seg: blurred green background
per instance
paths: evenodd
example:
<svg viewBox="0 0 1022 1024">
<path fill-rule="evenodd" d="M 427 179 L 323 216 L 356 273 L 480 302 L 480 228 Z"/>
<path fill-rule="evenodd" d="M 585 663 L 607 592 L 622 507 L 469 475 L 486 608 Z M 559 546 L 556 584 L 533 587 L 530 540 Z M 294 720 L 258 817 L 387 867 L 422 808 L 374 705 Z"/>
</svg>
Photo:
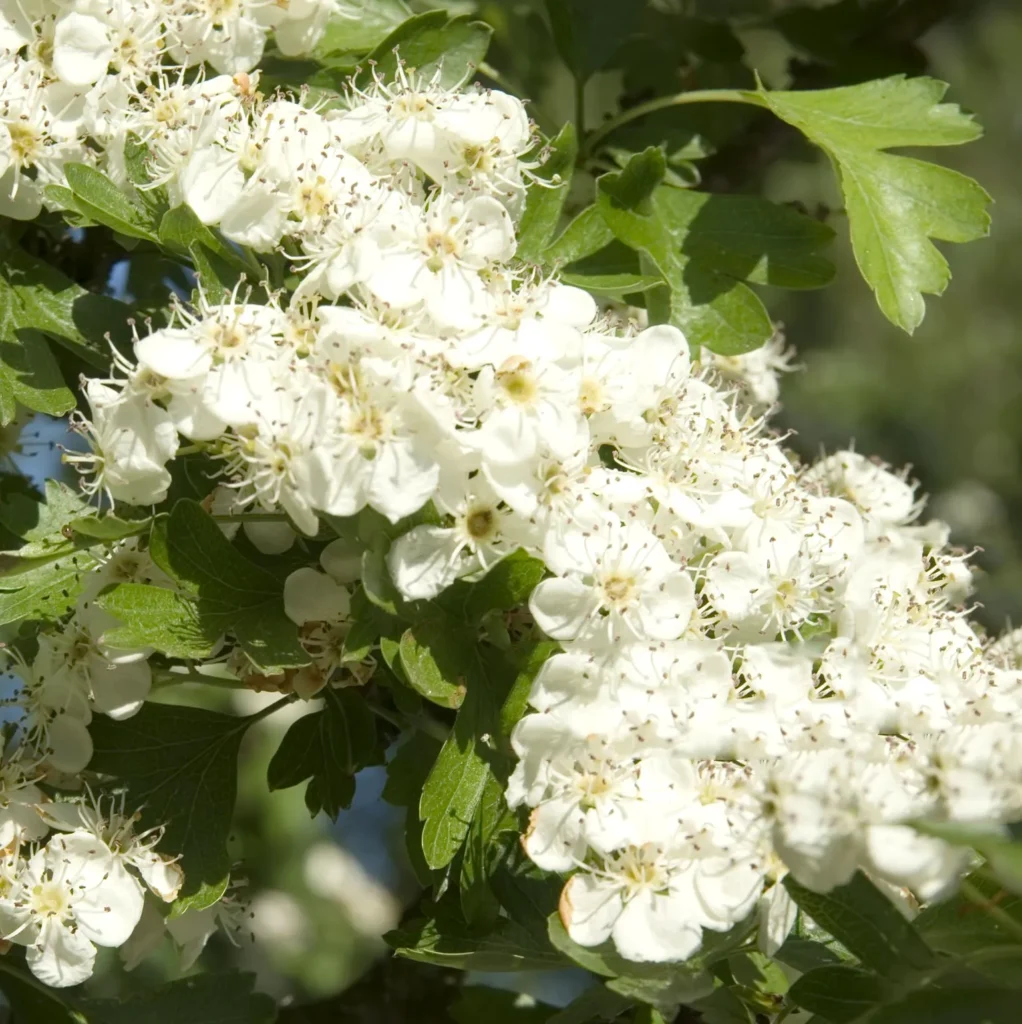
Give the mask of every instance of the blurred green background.
<svg viewBox="0 0 1022 1024">
<path fill-rule="evenodd" d="M 689 164 L 679 157 L 677 171 L 711 190 L 762 193 L 820 211 L 836 229 L 837 282 L 823 291 L 766 295 L 769 307 L 797 351 L 802 370 L 784 379 L 778 426 L 796 431 L 790 443 L 806 457 L 854 442 L 858 450 L 913 469 L 932 514 L 950 522 L 955 543 L 977 551 L 979 617 L 991 630 L 1022 621 L 1022 329 L 1022 188 L 1022 4 L 1017 0 L 845 0 L 835 3 L 788 0 L 650 0 L 664 31 L 622 46 L 608 69 L 591 79 L 584 97 L 589 128 L 617 106 L 692 87 L 749 84 L 755 67 L 770 87 L 832 85 L 893 73 L 929 73 L 952 84 L 948 98 L 975 112 L 987 133 L 979 143 L 924 155 L 976 177 L 994 196 L 993 231 L 989 240 L 946 249 L 954 277 L 946 296 L 929 300 L 926 321 L 910 338 L 886 322 L 855 268 L 830 167 L 791 133 L 742 108 L 678 109 L 646 120 L 611 141 L 628 149 L 666 138 L 670 151 L 706 155 Z M 230 959 L 260 973 L 260 988 L 285 998 L 322 999 L 347 987 L 385 953 L 380 934 L 394 925 L 419 891 L 402 853 L 401 812 L 382 802 L 383 769 L 369 769 L 360 776 L 355 806 L 336 822 L 308 819 L 300 788 L 267 795 L 264 769 L 287 723 L 276 715 L 248 736 L 234 846 L 247 870 L 250 910 L 236 946 L 217 936 L 204 954 L 209 967 Z M 532 99 L 533 115 L 548 132 L 576 114 L 573 83 L 557 57 L 541 15 L 542 0 L 457 0 L 448 4 L 412 2 L 412 8 L 446 7 L 457 13 L 477 13 L 497 29 L 487 69 L 504 86 Z M 293 1016 L 293 1021 L 405 1020 L 401 1012 L 375 1017 L 354 1012 L 359 1001 L 347 996 L 333 1016 Z M 147 986 L 156 975 L 176 970 L 168 947 L 162 959 L 139 968 L 130 984 Z M 250 712 L 273 695 L 243 694 L 236 710 Z M 19 466 L 47 471 L 27 447 Z M 125 984 L 118 971 L 99 979 L 100 987 Z M 592 180 L 581 175 L 576 198 L 582 204 Z M 419 1020 L 433 1020 L 434 1008 L 423 1006 Z"/>
</svg>

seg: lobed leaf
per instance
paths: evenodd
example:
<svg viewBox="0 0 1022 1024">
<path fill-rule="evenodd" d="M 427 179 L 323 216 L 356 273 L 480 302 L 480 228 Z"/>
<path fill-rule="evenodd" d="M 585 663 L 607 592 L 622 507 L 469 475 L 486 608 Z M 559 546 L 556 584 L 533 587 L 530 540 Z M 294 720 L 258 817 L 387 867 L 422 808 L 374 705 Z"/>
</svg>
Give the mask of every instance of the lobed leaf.
<svg viewBox="0 0 1022 1024">
<path fill-rule="evenodd" d="M 891 147 L 956 145 L 974 140 L 982 133 L 978 125 L 956 105 L 940 103 L 948 86 L 932 78 L 907 78 L 901 75 L 848 87 L 800 92 L 759 90 L 760 99 L 779 117 L 801 131 L 828 154 L 836 169 L 850 223 L 852 243 L 858 265 L 888 319 L 911 334 L 926 314 L 923 294 L 942 294 L 950 278 L 949 264 L 929 239 L 961 243 L 985 236 L 989 231 L 988 195 L 978 183 L 959 173 L 927 162 L 883 152 Z"/>
</svg>

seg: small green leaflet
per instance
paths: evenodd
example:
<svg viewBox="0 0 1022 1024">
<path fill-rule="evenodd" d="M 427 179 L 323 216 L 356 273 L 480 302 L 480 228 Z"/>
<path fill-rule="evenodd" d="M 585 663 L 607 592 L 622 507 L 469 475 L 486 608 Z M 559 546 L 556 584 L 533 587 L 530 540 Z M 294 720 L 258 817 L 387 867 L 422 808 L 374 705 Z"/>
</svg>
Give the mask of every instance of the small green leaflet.
<svg viewBox="0 0 1022 1024">
<path fill-rule="evenodd" d="M 313 53 L 316 59 L 348 52 L 364 53 L 376 47 L 392 31 L 412 15 L 404 0 L 360 0 L 353 6 L 349 1 L 347 8 L 355 7 L 353 11 L 332 17 Z"/>
<path fill-rule="evenodd" d="M 249 561 L 232 546 L 214 521 L 197 502 L 183 498 L 176 503 L 169 516 L 154 525 L 150 548 L 154 560 L 193 601 L 205 636 L 233 633 L 241 648 L 257 667 L 264 672 L 307 665 L 309 658 L 298 639 L 297 627 L 285 614 L 283 604 L 283 583 L 273 574 Z"/>
<path fill-rule="evenodd" d="M 108 226 L 120 235 L 158 243 L 155 223 L 151 211 L 140 202 L 129 198 L 126 192 L 100 171 L 84 163 L 68 162 L 63 168 L 72 199 L 72 208 L 90 220 Z M 57 196 L 66 205 L 67 199 L 62 190 Z"/>
<path fill-rule="evenodd" d="M 118 584 L 98 596 L 96 603 L 123 624 L 103 633 L 103 643 L 115 649 L 128 650 L 150 647 L 170 657 L 199 660 L 211 657 L 222 635 L 209 627 L 209 621 L 201 615 L 197 603 L 186 596 L 165 588 L 129 582 Z"/>
<path fill-rule="evenodd" d="M 267 780 L 270 791 L 291 787 L 309 779 L 305 797 L 306 806 L 313 815 L 322 811 L 335 820 L 341 809 L 349 807 L 354 796 L 356 772 L 377 760 L 375 721 L 362 693 L 351 688 L 339 689 L 328 686 L 321 692 L 325 704 L 321 710 L 303 716 L 292 724 L 283 738 L 268 767 Z"/>
<path fill-rule="evenodd" d="M 449 681 L 463 680 L 468 690 L 451 733 L 441 750 L 423 788 L 419 804 L 419 815 L 423 825 L 422 846 L 427 864 L 434 869 L 445 867 L 452 860 L 464 841 L 478 808 L 496 756 L 495 737 L 499 728 L 499 696 L 493 692 L 494 681 L 485 669 L 477 646 L 445 651 L 447 656 L 436 662 Z M 439 649 L 433 655 L 440 657 Z"/>
<path fill-rule="evenodd" d="M 12 285 L 5 267 L 0 280 L 0 427 L 13 422 L 19 405 L 55 416 L 61 416 L 75 407 L 75 396 L 65 385 L 59 368 L 46 340 L 35 327 L 34 319 L 26 309 L 21 297 Z"/>
<path fill-rule="evenodd" d="M 789 893 L 802 910 L 817 924 L 836 938 L 864 964 L 886 977 L 933 966 L 937 957 L 919 934 L 887 898 L 860 871 L 849 882 L 826 893 L 816 893 L 800 885 L 790 875 L 783 881 Z"/>
<path fill-rule="evenodd" d="M 98 564 L 98 559 L 87 550 L 75 550 L 62 554 L 40 559 L 18 561 L 13 567 L 0 574 L 0 625 L 13 622 L 37 620 L 48 622 L 56 621 L 73 607 L 81 588 L 84 575 Z"/>
<path fill-rule="evenodd" d="M 100 715 L 92 723 L 91 730 L 95 751 L 89 768 L 128 786 L 127 806 L 140 810 L 144 827 L 167 826 L 159 851 L 180 856 L 185 878 L 182 899 L 208 893 L 208 898 L 193 899 L 189 905 L 194 909 L 215 901 L 222 892 L 231 866 L 226 846 L 235 802 L 237 783 L 237 754 L 245 730 L 262 715 L 239 718 L 196 708 L 148 703 L 132 718 L 117 722 Z"/>
<path fill-rule="evenodd" d="M 791 209 L 753 197 L 716 196 L 660 185 L 647 192 L 652 180 L 648 174 L 631 173 L 634 164 L 648 163 L 647 154 L 638 154 L 624 171 L 600 178 L 597 210 L 619 240 L 644 254 L 666 283 L 645 293 L 653 322 L 669 322 L 683 331 L 691 344 L 724 354 L 738 354 L 761 346 L 774 331 L 763 304 L 745 282 L 792 288 L 817 287 L 827 283 L 833 275 L 832 265 L 818 254 L 834 235 L 829 228 Z"/>
<path fill-rule="evenodd" d="M 852 243 L 858 265 L 888 319 L 911 334 L 926 314 L 923 294 L 942 294 L 951 276 L 946 261 L 929 239 L 966 243 L 989 233 L 988 195 L 978 183 L 957 172 L 928 162 L 883 152 L 892 147 L 960 145 L 980 137 L 981 128 L 956 105 L 941 103 L 947 84 L 930 78 L 896 76 L 844 88 L 799 92 L 760 91 L 757 95 L 779 118 L 793 125 L 829 154 L 837 172 L 850 222 Z"/>
<path fill-rule="evenodd" d="M 563 957 L 543 939 L 535 937 L 513 922 L 506 919 L 500 920 L 492 931 L 481 936 L 471 931 L 464 923 L 438 918 L 412 920 L 384 936 L 397 955 L 421 962 L 454 969 L 503 972 L 544 969 L 562 969 L 568 965 Z"/>
<path fill-rule="evenodd" d="M 888 986 L 875 974 L 856 967 L 845 965 L 832 965 L 817 968 L 799 977 L 789 990 L 789 998 L 796 1005 L 817 1014 L 836 1024 L 853 1021 L 866 1014 L 877 1005 L 884 1002 L 888 993 Z"/>
<path fill-rule="evenodd" d="M 399 60 L 419 73 L 424 80 L 429 80 L 435 72 L 440 71 L 440 85 L 445 88 L 455 87 L 468 80 L 485 57 L 492 33 L 491 27 L 466 15 L 449 19 L 446 11 L 429 11 L 411 17 L 397 27 L 376 46 L 361 65 L 367 69 L 374 67 L 377 74 L 385 80 L 395 75 Z M 363 87 L 372 82 L 372 72 L 364 70 L 354 80 Z"/>
<path fill-rule="evenodd" d="M 97 370 L 109 371 L 111 355 L 107 334 L 118 347 L 128 347 L 131 335 L 129 321 L 135 311 L 131 307 L 108 296 L 97 295 L 87 291 L 51 265 L 35 258 L 20 248 L 6 246 L 0 249 L 0 261 L 4 265 L 0 282 L 0 323 L 5 327 L 0 342 L 5 345 L 12 342 L 7 330 L 25 328 L 41 331 Z"/>
<path fill-rule="evenodd" d="M 432 618 L 416 624 L 404 632 L 400 641 L 400 663 L 409 686 L 426 699 L 440 706 L 455 709 L 462 705 L 466 692 L 465 679 L 456 675 L 450 678 L 440 665 L 450 666 L 458 658 L 465 645 L 474 643 L 474 638 L 463 629 L 459 631 L 455 624 L 441 618 Z"/>
<path fill-rule="evenodd" d="M 74 547 L 73 537 L 69 536 L 71 523 L 90 511 L 79 494 L 68 486 L 48 478 L 45 482 L 45 501 L 40 503 L 23 494 L 13 494 L 0 505 L 0 525 L 23 541 L 20 547 L 3 553 L 25 558 L 39 558 L 66 552 Z"/>
<path fill-rule="evenodd" d="M 519 224 L 517 257 L 528 262 L 544 262 L 544 251 L 558 228 L 565 201 L 570 190 L 577 150 L 577 139 L 575 127 L 569 123 L 550 141 L 544 163 L 534 173 L 544 184 L 534 183 L 528 190 L 525 207 Z"/>
</svg>

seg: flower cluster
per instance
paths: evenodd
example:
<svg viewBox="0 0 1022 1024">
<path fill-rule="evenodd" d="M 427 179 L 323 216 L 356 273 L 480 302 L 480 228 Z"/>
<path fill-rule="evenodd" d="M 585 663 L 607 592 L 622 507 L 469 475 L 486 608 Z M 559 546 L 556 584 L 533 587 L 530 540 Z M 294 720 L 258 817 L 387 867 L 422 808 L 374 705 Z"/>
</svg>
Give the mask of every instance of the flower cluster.
<svg viewBox="0 0 1022 1024">
<path fill-rule="evenodd" d="M 347 11 L 339 0 L 291 0 L 287 3 L 268 3 L 263 0 L 21 0 L 0 10 L 0 214 L 19 219 L 34 219 L 43 207 L 60 208 L 60 200 L 46 191 L 46 185 L 64 186 L 64 165 L 73 161 L 99 165 L 117 182 L 127 184 L 123 155 L 124 141 L 132 131 L 183 163 L 205 140 L 217 138 L 219 118 L 230 118 L 251 85 L 247 74 L 260 60 L 268 34 L 274 30 L 277 48 L 287 56 L 307 52 L 317 44 L 331 15 Z M 206 81 L 206 63 L 223 74 Z"/>
<path fill-rule="evenodd" d="M 683 959 L 699 950 L 704 930 L 727 931 L 760 907 L 765 947 L 781 942 L 794 914 L 779 881 L 787 872 L 817 891 L 844 883 L 857 868 L 926 900 L 952 887 L 964 864 L 960 852 L 913 829 L 912 820 L 1007 821 L 1022 814 L 1022 679 L 1013 644 L 986 645 L 961 609 L 971 575 L 940 524 L 920 525 L 916 490 L 904 477 L 850 450 L 802 466 L 769 430 L 764 412 L 787 360 L 781 341 L 750 357 L 693 361 L 681 331 L 602 315 L 590 295 L 515 261 L 517 223 L 530 181 L 535 140 L 521 103 L 498 92 L 449 89 L 401 70 L 394 82 L 360 80 L 337 110 L 257 95 L 246 77 L 166 82 L 132 101 L 150 120 L 127 125 L 151 146 L 153 179 L 240 246 L 287 253 L 299 274 L 295 288 L 257 303 L 242 284 L 228 297 L 177 304 L 171 324 L 136 340 L 133 363 L 120 357 L 111 378 L 88 382 L 95 486 L 116 501 L 146 505 L 165 499 L 182 439 L 221 460 L 223 499 L 230 508 L 285 514 L 299 531 L 315 536 L 321 515 L 348 517 L 369 506 L 395 523 L 431 503 L 435 513 L 396 539 L 386 561 L 394 582 L 407 599 L 429 599 L 520 548 L 544 561 L 549 573 L 529 600 L 534 624 L 563 648 L 542 666 L 513 741 L 520 760 L 508 787 L 509 804 L 532 808 L 524 849 L 542 869 L 570 873 L 560 910 L 571 937 L 586 946 L 612 939 L 625 958 L 653 961 Z M 343 543 L 289 581 L 288 612 L 301 625 L 315 662 L 295 687 L 310 694 L 336 673 L 355 569 Z M 138 663 L 86 646 L 78 686 L 99 709 L 120 714 L 145 695 Z M 96 684 L 96 658 L 126 676 L 113 698 Z"/>
</svg>

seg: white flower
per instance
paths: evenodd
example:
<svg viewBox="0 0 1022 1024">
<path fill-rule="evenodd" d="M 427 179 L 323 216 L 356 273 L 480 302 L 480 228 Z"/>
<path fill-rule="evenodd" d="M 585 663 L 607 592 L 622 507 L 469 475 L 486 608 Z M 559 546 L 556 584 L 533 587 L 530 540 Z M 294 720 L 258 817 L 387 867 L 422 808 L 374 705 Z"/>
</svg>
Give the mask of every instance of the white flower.
<svg viewBox="0 0 1022 1024">
<path fill-rule="evenodd" d="M 548 566 L 559 577 L 542 581 L 534 591 L 529 604 L 539 626 L 552 638 L 607 645 L 636 640 L 670 640 L 681 636 L 689 624 L 695 604 L 693 580 L 671 558 L 651 530 L 639 522 L 604 520 L 587 529 L 574 526 L 549 535 L 543 552 Z"/>
<path fill-rule="evenodd" d="M 94 836 L 84 831 L 55 835 L 48 844 L 30 857 L 8 890 L 0 896 L 0 936 L 27 947 L 26 959 L 30 970 L 38 979 L 54 988 L 78 985 L 92 975 L 97 945 L 117 947 L 126 941 L 140 919 L 144 900 L 141 886 Z"/>
</svg>

